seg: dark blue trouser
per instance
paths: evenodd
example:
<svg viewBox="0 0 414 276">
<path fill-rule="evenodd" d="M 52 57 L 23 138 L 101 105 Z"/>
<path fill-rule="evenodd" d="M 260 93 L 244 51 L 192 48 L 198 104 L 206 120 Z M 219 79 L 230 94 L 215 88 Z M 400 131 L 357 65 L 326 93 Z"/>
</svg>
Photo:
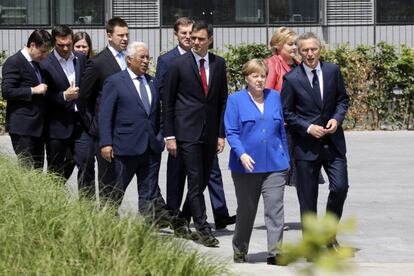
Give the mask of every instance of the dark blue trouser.
<svg viewBox="0 0 414 276">
<path fill-rule="evenodd" d="M 114 160 L 115 184 L 113 187 L 111 195 L 111 199 L 120 205 L 127 187 L 135 174 L 137 178 L 138 198 L 138 210 L 143 214 L 147 213 L 151 203 L 155 200 L 159 200 L 159 196 L 158 175 L 161 158 L 161 154 L 155 154 L 149 149 L 144 153 L 137 156 L 115 156 Z"/>
</svg>

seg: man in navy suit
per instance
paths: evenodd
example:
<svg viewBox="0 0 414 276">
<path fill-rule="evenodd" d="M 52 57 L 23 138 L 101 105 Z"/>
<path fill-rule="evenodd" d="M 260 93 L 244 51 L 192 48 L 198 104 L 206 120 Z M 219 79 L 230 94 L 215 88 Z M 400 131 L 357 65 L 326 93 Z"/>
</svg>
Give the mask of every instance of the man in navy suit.
<svg viewBox="0 0 414 276">
<path fill-rule="evenodd" d="M 292 131 L 293 149 L 297 173 L 297 192 L 302 216 L 308 212 L 317 213 L 318 182 L 319 172 L 323 165 L 329 180 L 329 193 L 326 210 L 341 218 L 348 189 L 348 180 L 345 139 L 342 124 L 349 105 L 349 98 L 346 92 L 342 75 L 338 66 L 331 63 L 319 61 L 321 46 L 320 40 L 315 34 L 310 32 L 300 36 L 297 41 L 299 52 L 302 58 L 303 63 L 285 76 L 281 95 L 283 104 L 285 120 Z M 333 237 L 332 242 L 327 246 L 337 247 L 336 237 Z"/>
<path fill-rule="evenodd" d="M 15 54 L 7 59 L 2 67 L 2 94 L 4 99 L 7 100 L 6 117 L 6 131 L 9 132 L 14 151 L 23 162 L 23 164 L 36 168 L 43 168 L 44 156 L 44 139 L 43 139 L 45 115 L 45 103 L 44 96 L 47 91 L 48 87 L 44 82 L 44 72 L 39 62 L 47 57 L 51 46 L 51 36 L 47 31 L 39 29 L 32 32 L 28 39 L 26 46 Z"/>
<path fill-rule="evenodd" d="M 143 214 L 148 214 L 148 210 L 152 209 L 154 202 L 150 191 L 152 187 L 158 186 L 158 172 L 161 155 L 165 145 L 163 136 L 160 130 L 160 99 L 151 77 L 146 73 L 149 63 L 149 57 L 148 50 L 145 44 L 141 42 L 133 42 L 128 47 L 126 53 L 127 69 L 108 78 L 103 87 L 99 117 L 100 143 L 102 157 L 109 162 L 114 163 L 116 183 L 111 194 L 111 198 L 116 204 L 120 204 L 126 189 L 135 174 L 136 175 L 139 198 L 139 211 Z"/>
<path fill-rule="evenodd" d="M 62 177 L 71 175 L 64 172 L 66 152 L 70 150 L 78 168 L 78 187 L 81 193 L 94 193 L 95 188 L 94 155 L 94 147 L 92 137 L 86 132 L 86 128 L 83 124 L 77 108 L 77 104 L 79 93 L 79 84 L 86 65 L 86 56 L 73 52 L 73 31 L 66 25 L 56 25 L 52 31 L 52 42 L 55 48 L 43 62 L 47 78 L 47 83 L 49 88 L 46 94 L 47 104 L 46 108 L 47 112 L 47 129 L 46 150 L 48 165 L 48 171 L 61 175 Z"/>
<path fill-rule="evenodd" d="M 157 67 L 155 79 L 158 91 L 162 96 L 165 75 L 172 60 L 177 57 L 190 51 L 191 47 L 191 41 L 190 37 L 194 21 L 186 17 L 179 17 L 174 24 L 174 33 L 177 38 L 178 44 L 175 48 L 160 56 L 157 61 Z M 235 216 L 230 217 L 227 206 L 224 192 L 221 171 L 219 165 L 217 156 L 216 155 L 213 162 L 212 171 L 208 184 L 208 188 L 215 221 L 215 229 L 224 229 L 227 225 L 235 223 Z M 179 154 L 175 157 L 169 154 L 167 164 L 167 208 L 170 210 L 179 210 L 181 206 L 184 190 L 186 174 L 185 169 Z M 187 200 L 182 213 L 183 219 L 190 220 L 191 216 Z"/>
<path fill-rule="evenodd" d="M 99 193 L 101 199 L 107 198 L 112 190 L 115 180 L 113 164 L 102 158 L 99 146 L 99 130 L 98 121 L 100 101 L 103 86 L 106 79 L 112 75 L 126 69 L 125 52 L 128 45 L 129 36 L 128 25 L 121 17 L 113 17 L 107 23 L 106 27 L 108 46 L 95 56 L 88 60 L 84 74 L 80 86 L 79 97 L 80 101 L 78 107 L 84 123 L 87 127 L 89 134 L 93 137 L 95 145 L 95 153 L 98 165 L 98 171 Z"/>
<path fill-rule="evenodd" d="M 174 59 L 170 64 L 164 83 L 163 98 L 163 123 L 167 149 L 170 155 L 176 156 L 178 151 L 183 161 L 188 181 L 188 200 L 191 213 L 197 232 L 192 236 L 205 246 L 216 246 L 220 242 L 212 235 L 210 226 L 207 222 L 205 203 L 203 192 L 206 187 L 210 177 L 211 169 L 215 154 L 222 152 L 224 145 L 224 137 L 223 118 L 225 105 L 227 97 L 227 89 L 226 68 L 224 59 L 208 52 L 209 45 L 213 42 L 213 27 L 202 21 L 198 21 L 193 24 L 191 36 L 192 44 L 191 51 Z"/>
</svg>

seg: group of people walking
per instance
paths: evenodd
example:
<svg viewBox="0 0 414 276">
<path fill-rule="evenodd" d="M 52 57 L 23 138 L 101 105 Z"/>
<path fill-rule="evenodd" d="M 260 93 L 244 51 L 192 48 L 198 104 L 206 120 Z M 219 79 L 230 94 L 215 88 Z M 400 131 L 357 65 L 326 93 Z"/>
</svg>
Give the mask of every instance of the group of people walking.
<svg viewBox="0 0 414 276">
<path fill-rule="evenodd" d="M 46 30 L 35 30 L 22 50 L 7 59 L 3 67 L 2 93 L 7 102 L 6 126 L 16 153 L 25 164 L 42 169 L 45 149 L 48 171 L 68 179 L 75 165 L 79 168 L 78 183 L 80 195 L 92 198 L 96 196 L 94 162 L 98 162 L 99 197 L 102 202 L 109 201 L 118 207 L 133 176 L 137 176 L 139 210 L 149 221 L 161 227 L 170 226 L 176 236 L 193 240 L 206 246 L 213 247 L 219 244 L 207 220 L 204 190 L 208 188 L 213 212 L 216 231 L 236 222 L 233 240 L 234 262 L 245 262 L 260 196 L 263 196 L 267 234 L 268 264 L 279 264 L 284 224 L 283 194 L 286 182 L 295 182 L 302 216 L 308 212 L 317 212 L 318 185 L 322 166 L 327 174 L 330 191 L 326 209 L 341 217 L 348 187 L 345 140 L 341 125 L 345 117 L 349 101 L 339 67 L 333 64 L 319 61 L 321 42 L 314 33 L 306 33 L 298 37 L 288 28 L 280 27 L 270 41 L 274 55 L 266 60 L 252 59 L 241 68 L 247 87 L 228 96 L 225 60 L 209 51 L 209 47 L 213 40 L 213 27 L 203 21 L 195 21 L 184 17 L 177 19 L 173 29 L 179 45 L 158 58 L 155 78 L 147 74 L 150 59 L 148 48 L 142 41 L 130 42 L 127 22 L 117 16 L 109 20 L 106 27 L 108 46 L 95 56 L 91 56 L 91 40 L 86 33 L 75 34 L 67 25 L 54 26 L 51 36 Z M 237 198 L 237 215 L 230 216 L 226 203 L 218 157 L 225 147 L 225 137 L 231 147 L 229 164 Z M 166 201 L 161 195 L 158 179 L 162 150 L 168 150 Z M 333 236 L 328 248 L 338 248 L 337 238 Z M 188 190 L 184 199 L 184 191 L 186 178 Z M 301 63 L 296 58 L 298 51 L 301 57 Z M 192 218 L 195 230 L 189 227 Z"/>
</svg>

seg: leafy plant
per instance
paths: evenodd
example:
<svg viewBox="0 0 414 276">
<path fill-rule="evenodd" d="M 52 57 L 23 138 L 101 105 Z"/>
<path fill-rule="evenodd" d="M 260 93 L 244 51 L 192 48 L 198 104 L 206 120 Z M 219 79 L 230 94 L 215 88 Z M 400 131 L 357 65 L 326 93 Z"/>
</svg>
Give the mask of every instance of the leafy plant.
<svg viewBox="0 0 414 276">
<path fill-rule="evenodd" d="M 306 265 L 298 266 L 299 272 L 308 275 L 316 275 L 317 270 L 322 270 L 330 272 L 341 272 L 352 269 L 352 266 L 347 260 L 354 255 L 354 248 L 347 246 L 342 246 L 337 250 L 329 249 L 325 246 L 330 243 L 337 233 L 342 233 L 352 231 L 355 227 L 355 220 L 349 219 L 348 221 L 339 223 L 337 217 L 327 212 L 326 216 L 319 218 L 314 214 L 308 214 L 303 217 L 303 238 L 298 244 L 285 244 L 282 247 L 284 253 L 281 261 L 286 264 L 293 263 L 299 260 L 304 259 L 309 261 Z"/>
</svg>

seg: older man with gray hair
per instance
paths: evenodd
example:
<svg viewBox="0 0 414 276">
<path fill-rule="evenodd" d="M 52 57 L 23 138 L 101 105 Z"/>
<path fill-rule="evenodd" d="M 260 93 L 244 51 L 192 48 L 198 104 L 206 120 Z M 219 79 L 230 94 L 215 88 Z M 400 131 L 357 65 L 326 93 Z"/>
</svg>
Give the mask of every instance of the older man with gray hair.
<svg viewBox="0 0 414 276">
<path fill-rule="evenodd" d="M 133 42 L 127 47 L 126 55 L 127 69 L 113 75 L 106 80 L 103 89 L 99 116 L 100 134 L 100 145 L 102 157 L 109 162 L 114 162 L 116 181 L 110 197 L 116 204 L 120 204 L 126 189 L 135 174 L 137 178 L 139 205 L 139 211 L 143 214 L 148 214 L 149 207 L 158 199 L 154 192 L 158 187 L 158 171 L 162 152 L 164 148 L 164 140 L 160 130 L 160 113 L 159 96 L 154 86 L 152 77 L 147 74 L 149 62 L 149 55 L 147 46 L 141 42 Z"/>
</svg>

